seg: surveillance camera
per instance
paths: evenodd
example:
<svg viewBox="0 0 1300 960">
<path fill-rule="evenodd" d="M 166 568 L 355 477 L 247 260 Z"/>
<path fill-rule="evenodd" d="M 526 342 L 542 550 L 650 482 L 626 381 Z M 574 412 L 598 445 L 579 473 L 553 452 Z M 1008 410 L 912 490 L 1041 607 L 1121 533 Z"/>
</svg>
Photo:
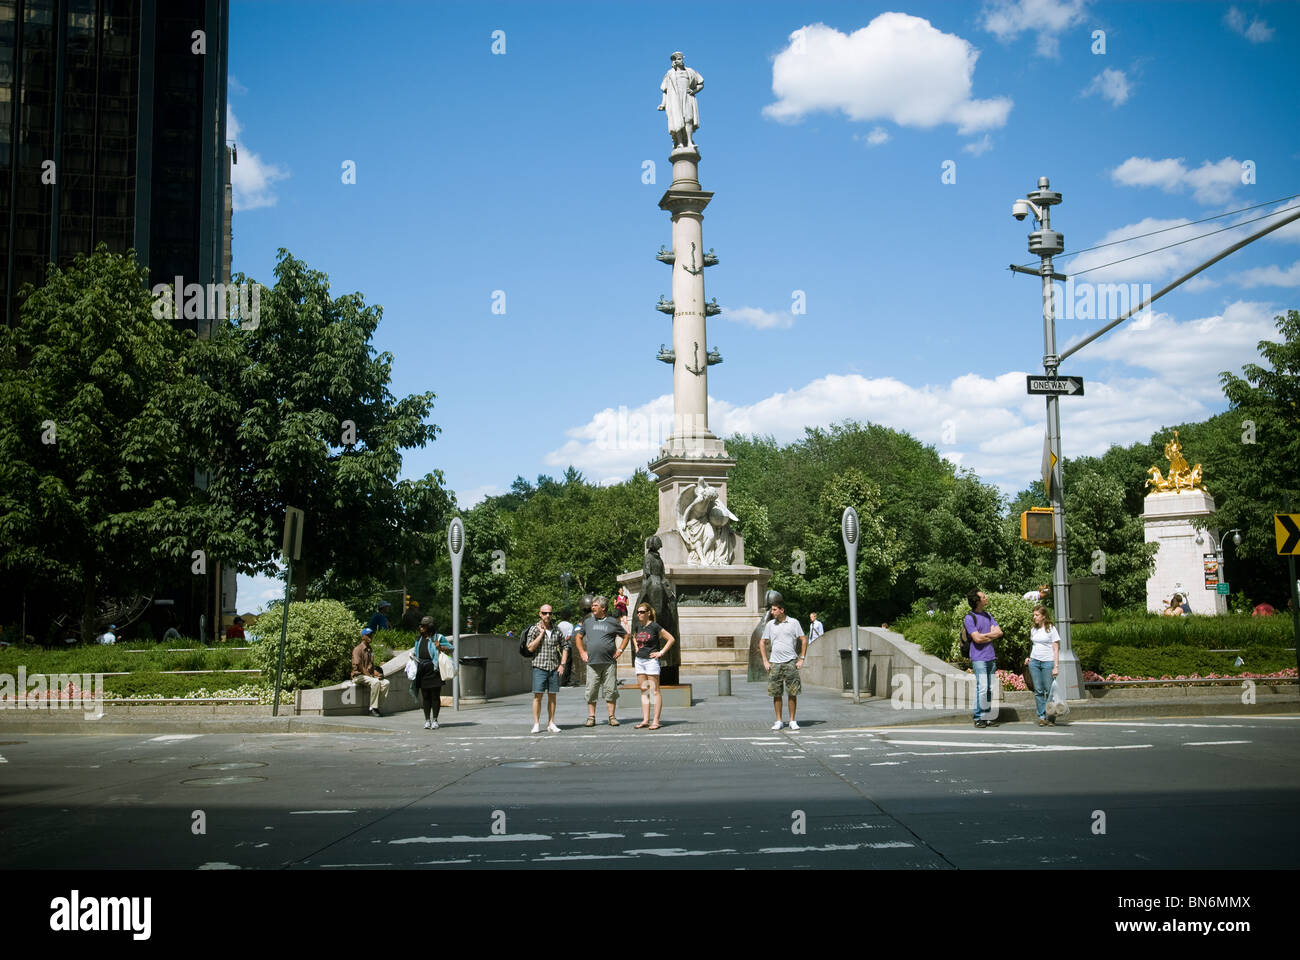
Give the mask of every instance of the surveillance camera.
<svg viewBox="0 0 1300 960">
<path fill-rule="evenodd" d="M 1019 221 L 1023 221 L 1029 213 L 1029 207 L 1026 201 L 1022 200 L 1018 200 L 1013 205 L 1012 214 L 1015 219 Z"/>
</svg>

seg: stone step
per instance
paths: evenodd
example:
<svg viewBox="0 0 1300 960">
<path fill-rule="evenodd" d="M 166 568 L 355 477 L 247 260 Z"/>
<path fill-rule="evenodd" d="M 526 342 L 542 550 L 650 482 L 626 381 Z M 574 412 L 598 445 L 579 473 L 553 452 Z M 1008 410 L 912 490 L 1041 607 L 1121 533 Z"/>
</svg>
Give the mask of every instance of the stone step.
<svg viewBox="0 0 1300 960">
<path fill-rule="evenodd" d="M 714 648 L 683 648 L 682 653 L 682 668 L 713 664 L 729 665 L 736 664 L 745 665 L 748 661 L 748 649 Z"/>
</svg>

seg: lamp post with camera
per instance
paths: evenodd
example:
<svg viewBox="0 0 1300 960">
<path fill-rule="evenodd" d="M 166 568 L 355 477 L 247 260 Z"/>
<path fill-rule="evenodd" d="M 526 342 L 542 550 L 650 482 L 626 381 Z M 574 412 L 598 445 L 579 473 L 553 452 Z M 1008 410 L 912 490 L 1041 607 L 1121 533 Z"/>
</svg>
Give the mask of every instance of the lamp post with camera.
<svg viewBox="0 0 1300 960">
<path fill-rule="evenodd" d="M 454 517 L 450 524 L 448 531 L 448 543 L 452 569 L 452 617 L 453 639 L 453 657 L 455 661 L 456 673 L 453 679 L 453 710 L 459 711 L 460 675 L 459 639 L 460 635 L 459 622 L 460 582 L 461 563 L 464 545 L 464 526 L 460 517 Z"/>
<path fill-rule="evenodd" d="M 1060 638 L 1058 681 L 1064 689 L 1065 699 L 1077 699 L 1083 696 L 1081 669 L 1071 643 L 1067 550 L 1061 462 L 1061 439 L 1058 392 L 1049 392 L 1046 397 L 1048 460 L 1044 474 L 1049 502 L 1052 508 L 1055 561 L 1053 592 L 1054 616 Z M 1067 279 L 1054 271 L 1053 256 L 1064 251 L 1064 236 L 1050 227 L 1050 207 L 1061 202 L 1061 193 L 1050 190 L 1049 178 L 1040 176 L 1037 189 L 1013 204 L 1012 215 L 1021 222 L 1031 213 L 1041 228 L 1028 236 L 1029 253 L 1040 255 L 1040 267 L 1037 273 L 1041 277 L 1044 347 L 1043 366 L 1045 377 L 1056 378 L 1060 360 L 1056 352 L 1055 311 L 1053 280 Z M 1034 274 L 1032 269 L 1012 267 L 1016 271 Z"/>
</svg>

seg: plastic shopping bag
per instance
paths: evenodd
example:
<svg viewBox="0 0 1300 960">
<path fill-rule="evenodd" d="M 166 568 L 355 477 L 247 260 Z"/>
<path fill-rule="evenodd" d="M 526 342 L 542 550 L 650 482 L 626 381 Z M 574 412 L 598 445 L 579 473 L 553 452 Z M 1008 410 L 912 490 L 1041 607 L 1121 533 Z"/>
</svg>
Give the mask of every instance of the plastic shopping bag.
<svg viewBox="0 0 1300 960">
<path fill-rule="evenodd" d="M 1069 714 L 1069 707 L 1063 696 L 1057 679 L 1053 678 L 1048 700 L 1045 711 L 1049 716 L 1058 717 L 1063 717 Z"/>
</svg>

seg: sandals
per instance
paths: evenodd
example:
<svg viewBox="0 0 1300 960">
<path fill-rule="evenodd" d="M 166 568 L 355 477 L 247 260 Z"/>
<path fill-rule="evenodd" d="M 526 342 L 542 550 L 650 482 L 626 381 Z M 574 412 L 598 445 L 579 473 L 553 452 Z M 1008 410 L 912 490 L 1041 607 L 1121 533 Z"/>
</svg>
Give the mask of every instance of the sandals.
<svg viewBox="0 0 1300 960">
<path fill-rule="evenodd" d="M 657 730 L 661 728 L 660 724 L 654 723 L 656 724 L 650 724 L 648 728 L 650 730 Z"/>
<path fill-rule="evenodd" d="M 588 717 L 584 725 L 587 727 L 594 727 L 596 724 L 595 717 Z"/>
<path fill-rule="evenodd" d="M 634 729 L 642 729 L 650 726 L 649 722 L 643 721 L 635 725 Z"/>
</svg>

